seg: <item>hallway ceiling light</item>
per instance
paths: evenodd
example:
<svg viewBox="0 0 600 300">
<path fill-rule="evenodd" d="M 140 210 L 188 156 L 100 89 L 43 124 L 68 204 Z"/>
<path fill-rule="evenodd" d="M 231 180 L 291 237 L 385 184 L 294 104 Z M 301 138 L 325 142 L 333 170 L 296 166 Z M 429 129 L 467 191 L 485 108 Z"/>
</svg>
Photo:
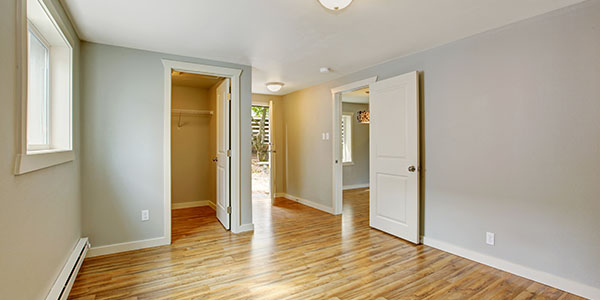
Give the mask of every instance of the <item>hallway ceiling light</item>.
<svg viewBox="0 0 600 300">
<path fill-rule="evenodd" d="M 335 11 L 341 10 L 347 7 L 353 1 L 351 0 L 319 0 L 322 6 L 326 7 L 328 9 Z"/>
<path fill-rule="evenodd" d="M 277 92 L 281 90 L 284 85 L 284 83 L 278 82 L 270 82 L 265 84 L 267 85 L 266 86 L 269 91 L 273 92 Z"/>
<path fill-rule="evenodd" d="M 357 119 L 358 123 L 363 124 L 369 124 L 370 122 L 370 115 L 369 111 L 358 111 L 356 115 L 357 115 Z"/>
</svg>

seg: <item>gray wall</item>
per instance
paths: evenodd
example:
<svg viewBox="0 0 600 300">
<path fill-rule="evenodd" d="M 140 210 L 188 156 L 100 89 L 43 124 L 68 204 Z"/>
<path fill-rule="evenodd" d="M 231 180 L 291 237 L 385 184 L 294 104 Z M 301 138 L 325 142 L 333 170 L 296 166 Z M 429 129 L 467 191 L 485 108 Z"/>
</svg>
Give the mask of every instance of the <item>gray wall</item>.
<svg viewBox="0 0 600 300">
<path fill-rule="evenodd" d="M 163 237 L 163 138 L 163 91 L 164 87 L 162 58 L 242 69 L 241 94 L 242 162 L 248 162 L 242 165 L 242 224 L 251 223 L 250 160 L 250 139 L 251 71 L 250 67 L 112 46 L 82 42 L 82 105 L 81 116 L 85 121 L 82 125 L 82 182 L 83 204 L 83 231 L 90 239 L 93 246 L 98 246 Z M 141 209 L 150 209 L 150 221 L 140 222 Z"/>
<path fill-rule="evenodd" d="M 369 108 L 368 104 L 346 103 L 342 103 L 342 112 L 346 112 L 353 113 L 352 124 L 352 152 L 353 164 L 343 166 L 343 186 L 364 185 L 369 185 L 369 124 L 360 124 L 356 118 L 356 112 L 363 110 L 368 110 Z"/>
<path fill-rule="evenodd" d="M 81 223 L 79 149 L 79 71 L 79 41 L 58 1 L 45 1 L 52 7 L 56 7 L 59 17 L 66 25 L 66 29 L 76 40 L 74 47 L 74 79 L 73 86 L 74 148 L 76 157 L 74 161 L 18 176 L 13 176 L 14 162 L 19 147 L 18 142 L 20 115 L 20 99 L 17 99 L 16 88 L 16 1 L 0 1 L 0 80 L 0 147 L 0 298 L 19 300 L 42 299 L 46 296 L 81 235 Z"/>
<path fill-rule="evenodd" d="M 376 75 L 380 80 L 415 70 L 422 71 L 424 182 L 423 207 L 425 236 L 596 287 L 600 287 L 600 183 L 600 1 L 593 0 L 433 49 L 370 68 L 335 81 L 285 95 L 286 109 L 299 110 L 310 107 L 320 107 L 309 114 L 300 113 L 288 121 L 289 157 L 311 166 L 288 171 L 288 192 L 331 207 L 331 144 L 320 140 L 320 132 L 331 131 L 331 102 L 330 88 Z M 485 245 L 485 231 L 496 232 L 496 247 Z"/>
</svg>

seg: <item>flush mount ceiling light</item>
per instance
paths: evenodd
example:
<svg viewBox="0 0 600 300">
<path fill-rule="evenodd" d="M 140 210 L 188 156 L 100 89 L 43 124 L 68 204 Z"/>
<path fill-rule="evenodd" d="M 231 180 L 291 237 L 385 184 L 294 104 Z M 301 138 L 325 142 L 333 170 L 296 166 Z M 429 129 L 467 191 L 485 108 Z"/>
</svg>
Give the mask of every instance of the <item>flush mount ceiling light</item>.
<svg viewBox="0 0 600 300">
<path fill-rule="evenodd" d="M 265 84 L 267 85 L 266 86 L 269 91 L 273 92 L 277 92 L 281 90 L 284 85 L 284 83 L 278 82 L 270 82 Z"/>
<path fill-rule="evenodd" d="M 323 6 L 328 9 L 335 11 L 341 10 L 347 7 L 353 1 L 351 0 L 319 0 L 322 6 Z"/>
</svg>

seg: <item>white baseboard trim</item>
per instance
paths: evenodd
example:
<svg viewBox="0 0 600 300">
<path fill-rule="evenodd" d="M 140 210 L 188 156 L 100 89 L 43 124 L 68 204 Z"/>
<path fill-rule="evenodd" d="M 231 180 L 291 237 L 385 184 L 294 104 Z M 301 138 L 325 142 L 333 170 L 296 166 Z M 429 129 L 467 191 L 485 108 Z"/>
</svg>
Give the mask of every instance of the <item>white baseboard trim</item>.
<svg viewBox="0 0 600 300">
<path fill-rule="evenodd" d="M 466 249 L 449 243 L 430 238 L 423 236 L 422 240 L 425 245 L 447 252 L 502 270 L 552 287 L 583 297 L 591 299 L 600 299 L 600 289 L 565 278 L 534 269 L 491 256 L 471 250 Z"/>
<path fill-rule="evenodd" d="M 368 183 L 364 184 L 347 185 L 343 186 L 343 190 L 357 189 L 362 188 L 367 188 L 371 185 Z"/>
<path fill-rule="evenodd" d="M 89 249 L 88 238 L 81 238 L 76 245 L 62 269 L 45 299 L 48 300 L 66 300 L 68 297 L 74 283 L 77 275 Z"/>
<path fill-rule="evenodd" d="M 204 200 L 200 201 L 186 202 L 176 203 L 172 203 L 172 209 L 179 209 L 188 208 L 205 206 L 209 206 L 209 202 L 211 202 L 207 200 Z"/>
<path fill-rule="evenodd" d="M 211 208 L 216 211 L 216 204 L 214 202 L 208 201 L 208 206 Z"/>
<path fill-rule="evenodd" d="M 288 194 L 284 193 L 276 193 L 275 196 L 277 198 L 286 198 L 286 195 Z"/>
<path fill-rule="evenodd" d="M 301 203 L 301 204 L 323 211 L 332 214 L 334 214 L 334 210 L 332 207 L 328 207 L 324 205 L 308 200 L 288 194 L 283 194 L 286 196 L 283 196 L 284 198 Z"/>
<path fill-rule="evenodd" d="M 235 233 L 241 233 L 251 231 L 255 230 L 254 229 L 254 224 L 252 223 L 248 223 L 250 224 L 244 224 L 240 225 Z"/>
<path fill-rule="evenodd" d="M 144 240 L 128 242 L 115 244 L 96 247 L 92 247 L 88 252 L 87 257 L 92 257 L 105 255 L 146 248 L 161 246 L 170 244 L 170 238 L 164 237 L 155 238 Z"/>
</svg>

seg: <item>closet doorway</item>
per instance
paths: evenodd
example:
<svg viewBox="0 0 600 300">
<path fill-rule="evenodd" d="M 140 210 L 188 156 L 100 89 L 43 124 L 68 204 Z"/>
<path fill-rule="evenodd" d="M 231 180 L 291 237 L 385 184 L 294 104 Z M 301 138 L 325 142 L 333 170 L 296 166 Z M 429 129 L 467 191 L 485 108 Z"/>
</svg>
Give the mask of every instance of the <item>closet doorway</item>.
<svg viewBox="0 0 600 300">
<path fill-rule="evenodd" d="M 171 75 L 171 204 L 173 221 L 172 237 L 175 241 L 177 237 L 191 234 L 195 230 L 204 230 L 208 226 L 220 227 L 217 218 L 225 230 L 230 228 L 229 206 L 229 195 L 230 191 L 229 178 L 229 117 L 229 90 L 230 82 L 228 78 L 177 71 L 173 70 Z"/>
</svg>

